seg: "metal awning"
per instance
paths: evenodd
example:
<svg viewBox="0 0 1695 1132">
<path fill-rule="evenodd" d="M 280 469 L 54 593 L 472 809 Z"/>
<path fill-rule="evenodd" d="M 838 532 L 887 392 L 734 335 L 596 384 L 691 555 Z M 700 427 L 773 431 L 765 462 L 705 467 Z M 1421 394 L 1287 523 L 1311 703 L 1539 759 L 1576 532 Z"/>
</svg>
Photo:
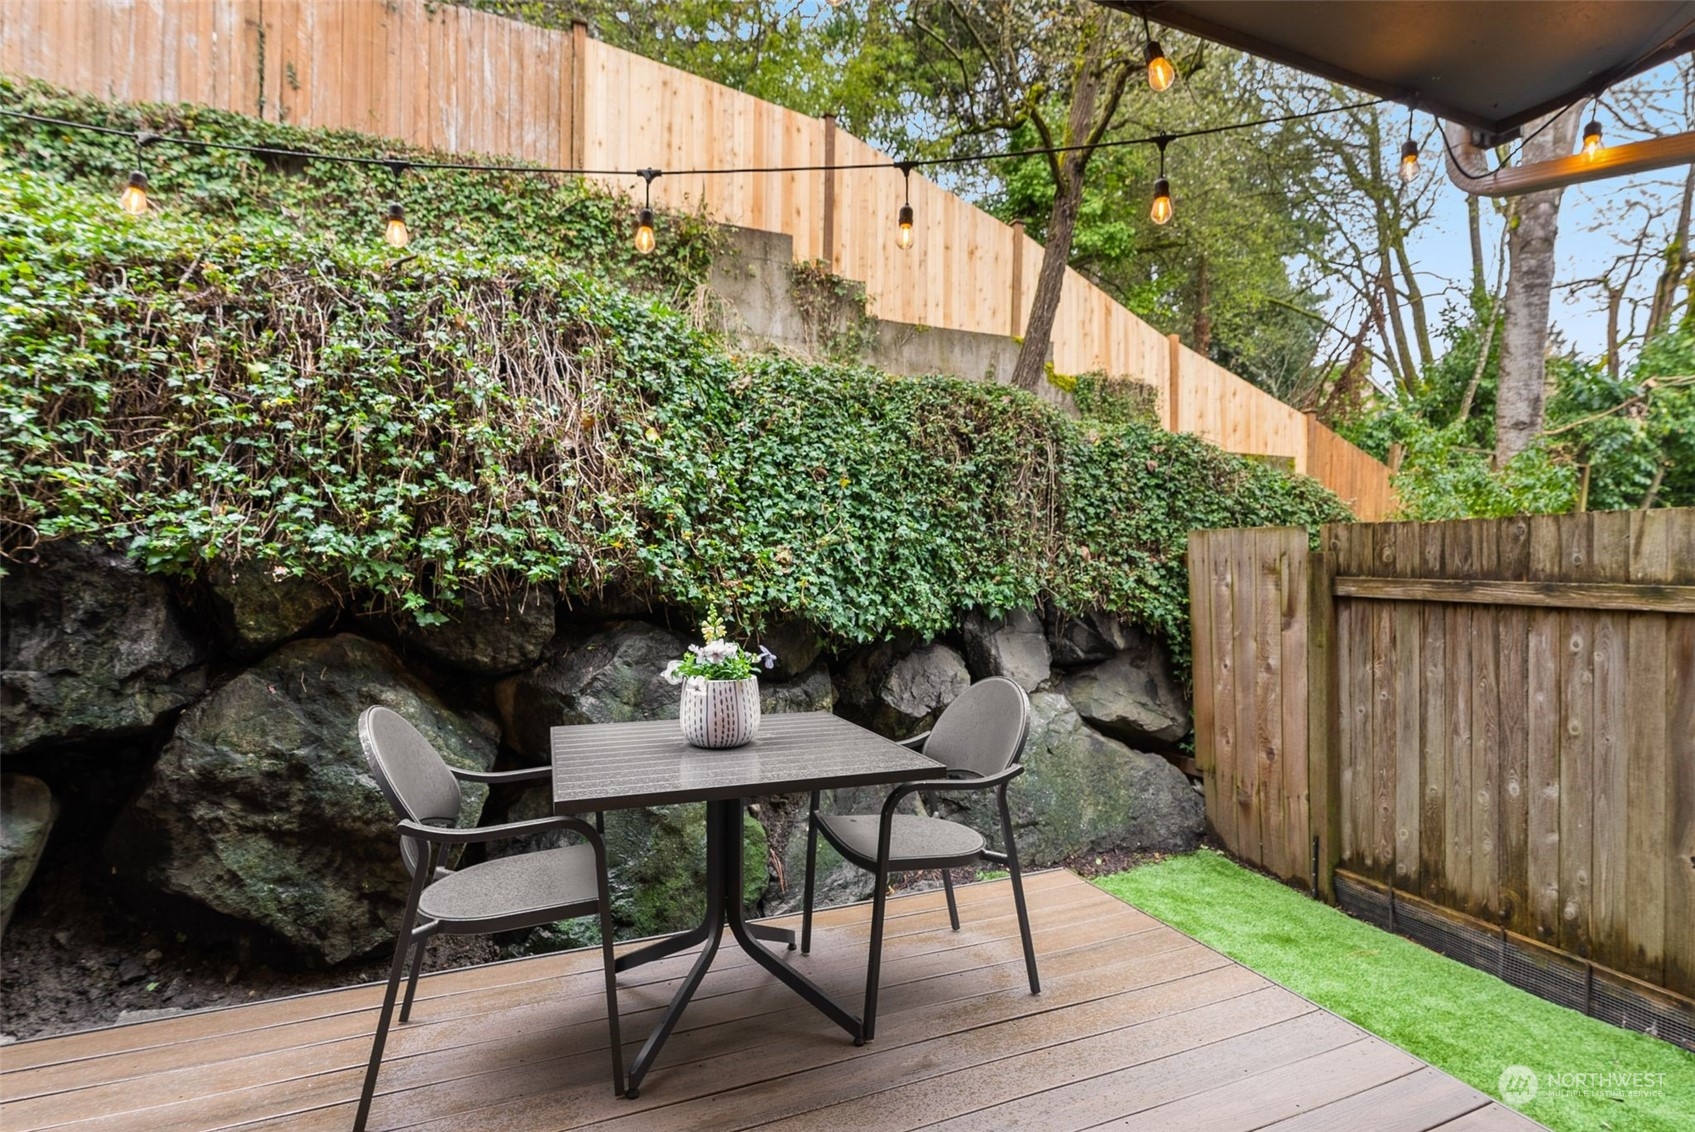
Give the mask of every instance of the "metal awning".
<svg viewBox="0 0 1695 1132">
<path fill-rule="evenodd" d="M 1101 0 L 1110 6 L 1144 16 L 1154 24 L 1180 29 L 1426 111 L 1477 132 L 1476 141 L 1487 144 L 1513 137 L 1522 123 L 1601 91 L 1622 79 L 1695 48 L 1695 0 L 1235 0 Z"/>
</svg>

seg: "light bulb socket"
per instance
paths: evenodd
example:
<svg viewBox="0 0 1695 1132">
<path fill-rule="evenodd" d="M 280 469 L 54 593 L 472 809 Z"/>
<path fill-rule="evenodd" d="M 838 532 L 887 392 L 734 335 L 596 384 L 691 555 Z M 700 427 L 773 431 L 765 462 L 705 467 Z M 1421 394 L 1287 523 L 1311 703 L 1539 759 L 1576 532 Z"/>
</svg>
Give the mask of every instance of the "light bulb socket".
<svg viewBox="0 0 1695 1132">
<path fill-rule="evenodd" d="M 1602 128 L 1598 120 L 1592 120 L 1584 127 L 1583 136 L 1583 142 L 1585 146 L 1598 145 L 1602 138 Z"/>
<path fill-rule="evenodd" d="M 388 207 L 387 212 L 387 221 L 395 221 L 404 222 L 405 218 L 403 206 L 398 202 L 391 202 Z"/>
<path fill-rule="evenodd" d="M 1154 184 L 1154 195 L 1155 199 L 1164 198 L 1170 199 L 1170 187 L 1168 179 L 1162 176 L 1157 178 Z"/>
<path fill-rule="evenodd" d="M 1404 144 L 1401 150 L 1401 159 L 1404 164 L 1410 161 L 1416 163 L 1419 157 L 1419 148 L 1417 144 L 1414 140 L 1409 139 Z"/>
<path fill-rule="evenodd" d="M 128 187 L 145 192 L 149 186 L 148 176 L 142 170 L 135 170 L 130 173 L 127 183 Z"/>
<path fill-rule="evenodd" d="M 903 228 L 912 228 L 914 221 L 914 210 L 910 204 L 903 204 L 898 213 L 898 225 Z"/>
<path fill-rule="evenodd" d="M 1165 55 L 1158 41 L 1149 39 L 1146 43 L 1144 49 L 1145 62 L 1150 66 L 1154 65 L 1156 61 L 1165 60 Z"/>
<path fill-rule="evenodd" d="M 649 208 L 644 207 L 639 211 L 638 218 L 638 227 L 652 228 L 654 224 L 654 212 Z"/>
</svg>

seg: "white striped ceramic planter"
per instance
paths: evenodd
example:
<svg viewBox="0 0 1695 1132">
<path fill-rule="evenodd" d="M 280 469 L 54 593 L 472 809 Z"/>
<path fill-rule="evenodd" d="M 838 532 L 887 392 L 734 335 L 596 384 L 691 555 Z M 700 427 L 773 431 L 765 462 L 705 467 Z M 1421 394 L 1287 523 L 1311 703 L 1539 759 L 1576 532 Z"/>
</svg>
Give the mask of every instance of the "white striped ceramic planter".
<svg viewBox="0 0 1695 1132">
<path fill-rule="evenodd" d="M 735 748 L 751 742 L 757 735 L 760 718 L 760 702 L 757 677 L 738 680 L 710 680 L 700 677 L 689 677 L 684 679 L 680 711 L 681 730 L 686 741 L 693 746 L 711 749 Z"/>
</svg>

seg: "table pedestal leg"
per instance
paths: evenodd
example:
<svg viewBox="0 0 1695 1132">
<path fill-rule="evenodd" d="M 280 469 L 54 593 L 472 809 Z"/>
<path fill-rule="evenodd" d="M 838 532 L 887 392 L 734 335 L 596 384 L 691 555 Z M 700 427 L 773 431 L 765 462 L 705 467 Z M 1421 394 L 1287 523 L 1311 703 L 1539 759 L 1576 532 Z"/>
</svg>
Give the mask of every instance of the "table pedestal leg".
<svg viewBox="0 0 1695 1132">
<path fill-rule="evenodd" d="M 660 1023 L 639 1051 L 628 1075 L 627 1096 L 633 1099 L 639 1095 L 639 1086 L 699 986 L 720 945 L 722 927 L 727 924 L 734 938 L 757 962 L 862 1044 L 861 1021 L 834 1002 L 819 987 L 768 952 L 757 940 L 768 939 L 794 947 L 794 932 L 744 921 L 742 910 L 742 800 L 733 799 L 707 802 L 707 851 L 706 912 L 703 924 L 697 929 L 651 944 L 617 959 L 616 970 L 623 970 L 674 953 L 704 939 L 707 944 L 665 1011 Z"/>
</svg>

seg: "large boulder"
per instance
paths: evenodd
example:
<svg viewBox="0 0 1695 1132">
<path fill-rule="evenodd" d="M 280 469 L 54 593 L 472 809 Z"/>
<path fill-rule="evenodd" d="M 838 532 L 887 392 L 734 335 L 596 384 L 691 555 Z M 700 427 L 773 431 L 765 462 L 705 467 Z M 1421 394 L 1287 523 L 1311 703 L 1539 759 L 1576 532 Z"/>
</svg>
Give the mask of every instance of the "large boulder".
<svg viewBox="0 0 1695 1132">
<path fill-rule="evenodd" d="M 804 674 L 784 683 L 760 683 L 761 712 L 765 714 L 808 712 L 830 712 L 834 707 L 836 696 L 828 664 L 818 663 Z"/>
<path fill-rule="evenodd" d="M 446 709 L 426 686 L 406 672 L 390 649 L 354 635 L 295 641 L 234 678 L 184 714 L 143 790 L 121 817 L 107 843 L 108 856 L 119 873 L 271 931 L 314 960 L 332 965 L 392 941 L 406 890 L 393 813 L 370 774 L 357 736 L 357 716 L 371 704 L 387 705 L 411 721 L 453 766 L 486 770 L 494 761 L 495 745 Z M 467 786 L 458 824 L 476 824 L 487 788 Z"/>
<path fill-rule="evenodd" d="M 248 562 L 229 572 L 213 571 L 209 584 L 220 631 L 231 651 L 241 656 L 258 656 L 326 621 L 338 609 L 339 601 L 330 589 L 308 578 L 290 573 L 286 568 Z"/>
<path fill-rule="evenodd" d="M 401 639 L 444 665 L 483 675 L 505 675 L 533 666 L 555 636 L 557 598 L 551 587 L 526 586 L 505 594 L 466 593 L 462 606 L 446 610 L 447 622 L 425 628 L 408 619 L 399 630 Z"/>
<path fill-rule="evenodd" d="M 1186 777 L 1161 756 L 1134 750 L 1091 729 L 1063 696 L 1042 691 L 1031 696 L 1031 724 L 1022 760 L 1026 770 L 1009 788 L 1009 800 L 1022 864 L 1029 866 L 1053 865 L 1074 854 L 1110 849 L 1188 851 L 1196 847 L 1204 826 L 1204 804 Z M 930 803 L 939 814 L 957 816 L 990 835 L 992 846 L 1000 843 L 998 811 L 992 793 L 936 795 Z"/>
<path fill-rule="evenodd" d="M 973 677 L 1003 676 L 1016 682 L 1027 692 L 1034 690 L 1049 678 L 1051 658 L 1049 646 L 1043 623 L 1034 611 L 1020 609 L 1009 614 L 1003 619 L 991 619 L 978 612 L 968 614 L 962 626 L 966 659 Z"/>
<path fill-rule="evenodd" d="M 752 643 L 755 649 L 762 646 L 770 650 L 777 660 L 771 675 L 780 680 L 786 680 L 805 672 L 814 664 L 822 650 L 822 642 L 816 630 L 802 619 L 793 618 L 770 625 L 757 634 Z"/>
<path fill-rule="evenodd" d="M 935 722 L 942 709 L 959 698 L 959 693 L 971 687 L 971 674 L 964 664 L 964 659 L 945 644 L 930 644 L 899 658 L 878 689 L 878 699 L 886 710 L 885 715 L 905 724 L 911 730 L 918 730 Z"/>
<path fill-rule="evenodd" d="M 682 656 L 687 643 L 680 635 L 644 622 L 625 622 L 576 642 L 556 641 L 557 651 L 537 668 L 505 679 L 495 687 L 495 696 L 507 745 L 534 762 L 546 762 L 550 754 L 549 728 L 559 725 L 678 718 L 680 690 L 662 677 L 666 663 Z"/>
<path fill-rule="evenodd" d="M 1067 697 L 1090 725 L 1128 744 L 1170 751 L 1192 730 L 1192 718 L 1188 701 L 1173 676 L 1166 651 L 1153 639 L 1139 633 L 1132 646 L 1089 668 L 1078 670 L 1059 684 L 1058 690 Z"/>
<path fill-rule="evenodd" d="M 45 783 L 31 776 L 7 774 L 0 776 L 0 933 L 4 932 L 17 903 L 32 877 L 43 852 L 58 811 L 58 803 Z"/>
<path fill-rule="evenodd" d="M 901 739 L 930 727 L 942 709 L 970 685 L 970 674 L 959 652 L 943 643 L 922 645 L 908 636 L 854 649 L 841 658 L 836 682 L 837 712 L 881 734 Z"/>
<path fill-rule="evenodd" d="M 1053 666 L 1067 668 L 1100 662 L 1135 644 L 1142 631 L 1128 625 L 1115 615 L 1097 611 L 1074 617 L 1053 616 L 1047 628 Z"/>
<path fill-rule="evenodd" d="M 158 726 L 206 689 L 205 650 L 186 630 L 165 581 L 144 573 L 122 554 L 68 542 L 43 550 L 40 564 L 12 568 L 0 589 L 0 619 L 5 631 L 0 651 L 0 752 L 11 754 L 66 740 L 103 740 L 138 734 Z"/>
</svg>

